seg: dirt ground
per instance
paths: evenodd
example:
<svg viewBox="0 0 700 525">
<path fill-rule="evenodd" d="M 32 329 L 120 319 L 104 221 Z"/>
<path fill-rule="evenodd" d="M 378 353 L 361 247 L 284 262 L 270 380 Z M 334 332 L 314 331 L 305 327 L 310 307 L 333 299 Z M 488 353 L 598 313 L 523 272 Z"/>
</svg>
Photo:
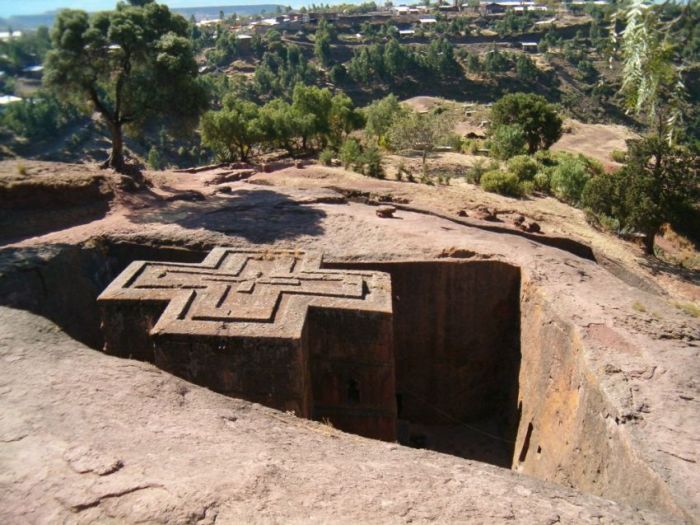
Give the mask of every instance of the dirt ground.
<svg viewBox="0 0 700 525">
<path fill-rule="evenodd" d="M 600 161 L 605 165 L 618 167 L 621 165 L 614 161 L 611 155 L 613 151 L 626 151 L 626 141 L 639 136 L 624 126 L 608 124 L 586 124 L 570 118 L 564 124 L 565 132 L 560 140 L 551 148 L 555 151 L 564 151 L 583 154 Z"/>
</svg>

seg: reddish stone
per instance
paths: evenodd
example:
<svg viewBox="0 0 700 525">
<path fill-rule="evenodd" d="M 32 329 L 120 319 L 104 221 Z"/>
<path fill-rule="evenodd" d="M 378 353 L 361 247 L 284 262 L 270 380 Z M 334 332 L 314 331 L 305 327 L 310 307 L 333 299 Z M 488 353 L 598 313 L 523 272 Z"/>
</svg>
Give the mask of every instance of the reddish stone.
<svg viewBox="0 0 700 525">
<path fill-rule="evenodd" d="M 174 374 L 221 393 L 254 401 L 283 410 L 291 410 L 301 416 L 331 421 L 335 427 L 371 437 L 394 440 L 396 419 L 391 294 L 390 276 L 380 272 L 321 269 L 321 255 L 289 251 L 262 251 L 215 248 L 201 264 L 134 262 L 99 296 L 106 353 L 149 361 Z"/>
</svg>

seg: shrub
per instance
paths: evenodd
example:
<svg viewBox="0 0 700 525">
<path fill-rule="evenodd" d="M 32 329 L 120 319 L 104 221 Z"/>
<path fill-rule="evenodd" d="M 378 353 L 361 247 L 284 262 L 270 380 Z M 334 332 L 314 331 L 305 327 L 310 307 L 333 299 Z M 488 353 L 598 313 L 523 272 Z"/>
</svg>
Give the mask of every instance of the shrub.
<svg viewBox="0 0 700 525">
<path fill-rule="evenodd" d="M 319 155 L 319 162 L 324 165 L 326 166 L 330 166 L 331 162 L 335 155 L 335 153 L 332 149 L 328 148 L 325 148 Z"/>
<path fill-rule="evenodd" d="M 155 170 L 161 170 L 163 166 L 162 165 L 162 160 L 159 151 L 155 147 L 151 147 L 148 153 L 147 162 L 150 167 Z"/>
<path fill-rule="evenodd" d="M 527 155 L 519 155 L 510 159 L 507 164 L 509 171 L 517 176 L 520 181 L 532 181 L 537 173 L 539 168 L 538 163 L 531 157 Z"/>
<path fill-rule="evenodd" d="M 384 172 L 381 161 L 381 154 L 376 146 L 369 146 L 362 154 L 360 159 L 363 166 L 363 173 L 368 176 L 378 178 L 384 178 Z"/>
<path fill-rule="evenodd" d="M 462 152 L 464 144 L 466 139 L 455 133 L 450 133 L 445 139 L 445 145 L 449 147 L 456 152 Z"/>
<path fill-rule="evenodd" d="M 534 181 L 529 180 L 531 181 L 522 181 L 520 182 L 521 190 L 523 195 L 531 195 L 535 190 L 535 185 Z"/>
<path fill-rule="evenodd" d="M 397 178 L 400 182 L 405 177 L 407 181 L 412 182 L 415 180 L 412 173 L 410 169 L 405 166 L 404 162 L 400 162 L 397 168 Z"/>
<path fill-rule="evenodd" d="M 586 160 L 580 157 L 575 157 L 571 155 L 561 156 L 557 166 L 553 170 L 550 183 L 552 191 L 557 198 L 575 205 L 580 203 L 583 190 L 587 182 L 591 176 L 591 170 Z"/>
<path fill-rule="evenodd" d="M 492 156 L 499 159 L 506 160 L 517 155 L 525 153 L 526 149 L 526 138 L 523 129 L 517 125 L 503 125 L 496 128 L 490 140 L 490 151 Z"/>
<path fill-rule="evenodd" d="M 545 193 L 549 193 L 551 189 L 550 176 L 548 172 L 545 170 L 537 173 L 533 179 L 534 189 L 541 192 Z"/>
<path fill-rule="evenodd" d="M 351 138 L 346 140 L 345 140 L 341 146 L 339 154 L 341 162 L 346 169 L 357 164 L 362 154 L 361 147 L 357 140 Z"/>
<path fill-rule="evenodd" d="M 488 170 L 483 159 L 477 159 L 469 168 L 465 174 L 465 181 L 469 183 L 476 184 L 480 184 L 481 178 Z"/>
<path fill-rule="evenodd" d="M 555 154 L 554 154 L 549 150 L 539 150 L 533 155 L 536 161 L 544 166 L 555 166 L 556 164 Z"/>
<path fill-rule="evenodd" d="M 503 195 L 514 197 L 520 197 L 522 194 L 522 188 L 516 175 L 510 173 L 497 170 L 486 172 L 481 178 L 480 185 L 486 191 L 497 193 Z"/>
<path fill-rule="evenodd" d="M 613 150 L 611 153 L 611 157 L 613 161 L 620 163 L 625 163 L 627 159 L 627 154 L 625 151 L 617 150 Z"/>
</svg>

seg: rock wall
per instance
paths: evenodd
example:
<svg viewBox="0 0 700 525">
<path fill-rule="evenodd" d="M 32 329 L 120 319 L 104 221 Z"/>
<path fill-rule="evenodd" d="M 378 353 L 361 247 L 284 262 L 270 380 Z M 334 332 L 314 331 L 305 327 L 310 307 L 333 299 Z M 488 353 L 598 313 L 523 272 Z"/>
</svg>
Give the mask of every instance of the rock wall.
<svg viewBox="0 0 700 525">
<path fill-rule="evenodd" d="M 520 272 L 517 267 L 494 261 L 474 261 L 445 260 L 418 262 L 390 262 L 334 264 L 329 266 L 356 269 L 368 269 L 390 273 L 392 282 L 394 319 L 394 351 L 396 358 L 396 392 L 400 419 L 424 425 L 451 425 L 494 417 L 498 420 L 498 433 L 509 439 L 514 439 L 518 419 L 516 403 L 518 370 L 520 358 L 519 341 L 519 304 Z"/>
<path fill-rule="evenodd" d="M 640 506 L 667 510 L 679 516 L 684 515 L 676 504 L 666 484 L 640 459 L 630 445 L 625 430 L 626 418 L 613 407 L 585 361 L 580 337 L 572 325 L 562 320 L 538 288 L 525 283 L 521 294 L 521 348 L 522 356 L 519 385 L 519 404 L 521 419 L 516 442 L 513 466 L 514 470 L 590 493 Z"/>
</svg>

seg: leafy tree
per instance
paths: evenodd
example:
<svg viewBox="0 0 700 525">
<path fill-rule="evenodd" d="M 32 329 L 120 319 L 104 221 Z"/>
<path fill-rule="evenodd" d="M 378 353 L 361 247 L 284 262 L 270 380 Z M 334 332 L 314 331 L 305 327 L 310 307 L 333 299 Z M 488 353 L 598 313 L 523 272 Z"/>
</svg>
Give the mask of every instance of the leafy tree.
<svg viewBox="0 0 700 525">
<path fill-rule="evenodd" d="M 493 49 L 486 53 L 483 64 L 483 68 L 486 73 L 493 74 L 507 71 L 512 66 L 506 54 L 501 52 L 497 49 Z"/>
<path fill-rule="evenodd" d="M 315 37 L 315 42 L 314 51 L 317 58 L 324 67 L 328 67 L 332 63 L 331 48 L 331 42 L 336 40 L 337 34 L 334 27 L 322 18 L 318 25 Z"/>
<path fill-rule="evenodd" d="M 657 135 L 642 139 L 628 141 L 628 163 L 624 168 L 612 174 L 604 174 L 593 178 L 586 184 L 582 198 L 584 206 L 597 214 L 617 219 L 622 231 L 634 231 L 643 234 L 645 252 L 653 256 L 655 236 L 664 223 L 680 219 L 684 211 L 693 206 L 700 196 L 700 158 L 697 153 L 685 147 L 669 145 L 662 137 Z"/>
<path fill-rule="evenodd" d="M 339 152 L 340 159 L 344 167 L 347 169 L 351 166 L 356 165 L 361 157 L 362 153 L 361 147 L 357 140 L 350 138 L 345 141 L 342 145 Z"/>
<path fill-rule="evenodd" d="M 366 147 L 360 158 L 364 174 L 371 177 L 378 178 L 384 178 L 384 170 L 381 162 L 382 158 L 379 150 L 375 145 L 371 145 Z"/>
<path fill-rule="evenodd" d="M 396 119 L 388 133 L 391 146 L 395 149 L 415 149 L 422 152 L 422 158 L 423 172 L 426 173 L 427 165 L 427 156 L 432 151 L 442 142 L 449 138 L 454 126 L 453 120 L 448 113 L 434 112 L 421 114 L 416 112 L 409 112 L 401 118 Z"/>
<path fill-rule="evenodd" d="M 330 69 L 329 76 L 331 81 L 335 84 L 341 84 L 347 81 L 348 75 L 346 68 L 341 64 L 336 64 Z"/>
<path fill-rule="evenodd" d="M 257 124 L 261 134 L 266 142 L 285 149 L 291 155 L 295 155 L 298 149 L 296 143 L 303 125 L 303 121 L 293 110 L 290 104 L 281 99 L 274 99 L 263 106 L 260 110 Z"/>
<path fill-rule="evenodd" d="M 515 93 L 506 95 L 495 103 L 492 108 L 491 114 L 492 128 L 497 129 L 503 125 L 517 125 L 521 127 L 527 143 L 529 154 L 535 153 L 539 149 L 547 149 L 562 136 L 562 120 L 552 105 L 548 103 L 544 97 L 535 94 Z"/>
<path fill-rule="evenodd" d="M 18 72 L 25 67 L 35 65 L 42 62 L 51 46 L 51 41 L 48 29 L 44 26 L 40 26 L 36 31 L 24 32 L 19 36 L 14 35 L 6 40 L 0 41 L 0 67 L 8 72 L 13 73 Z"/>
<path fill-rule="evenodd" d="M 314 47 L 314 52 L 317 59 L 318 59 L 322 66 L 326 67 L 330 65 L 332 61 L 330 41 L 329 35 L 323 34 L 319 35 L 317 31 L 317 34 Z"/>
<path fill-rule="evenodd" d="M 200 124 L 203 144 L 213 150 L 219 159 L 229 161 L 239 159 L 244 161 L 248 160 L 251 150 L 263 137 L 257 121 L 259 109 L 257 105 L 251 102 L 238 99 L 228 95 L 224 100 L 223 108 L 218 111 L 209 111 L 203 115 Z"/>
<path fill-rule="evenodd" d="M 308 86 L 301 84 L 297 84 L 294 89 L 292 99 L 292 109 L 296 116 L 296 121 L 299 122 L 302 141 L 302 147 L 305 151 L 314 139 L 319 143 L 321 149 L 327 145 L 330 133 L 330 115 L 332 107 L 332 93 L 326 88 L 322 89 L 315 86 Z"/>
<path fill-rule="evenodd" d="M 391 38 L 384 48 L 383 58 L 385 71 L 390 77 L 395 78 L 405 74 L 407 68 L 410 64 L 411 60 L 404 46 L 402 46 L 396 39 Z"/>
<path fill-rule="evenodd" d="M 161 170 L 163 166 L 162 158 L 157 148 L 151 147 L 148 153 L 147 158 L 147 162 L 150 167 L 155 170 Z"/>
<path fill-rule="evenodd" d="M 370 136 L 375 137 L 379 144 L 383 143 L 384 138 L 396 119 L 401 117 L 407 112 L 400 104 L 395 95 L 391 94 L 382 99 L 375 101 L 364 109 L 364 113 L 366 121 L 365 132 Z"/>
<path fill-rule="evenodd" d="M 316 80 L 317 72 L 307 61 L 297 45 L 289 45 L 279 42 L 269 51 L 264 52 L 260 63 L 256 69 L 254 80 L 255 89 L 260 96 L 288 96 L 297 83 L 310 84 Z"/>
<path fill-rule="evenodd" d="M 516 74 L 519 79 L 525 82 L 536 82 L 539 72 L 539 71 L 530 57 L 524 54 L 519 54 L 516 60 Z"/>
<path fill-rule="evenodd" d="M 166 113 L 173 117 L 190 117 L 199 113 L 204 104 L 204 93 L 196 80 L 197 68 L 190 44 L 187 21 L 179 15 L 172 14 L 167 7 L 147 0 L 133 0 L 131 6 L 120 2 L 115 11 L 97 13 L 90 17 L 85 11 L 65 10 L 59 13 L 51 33 L 53 48 L 47 55 L 44 78 L 46 85 L 59 96 L 79 98 L 88 101 L 89 111 L 97 111 L 108 127 L 112 140 L 112 151 L 104 165 L 120 170 L 124 169 L 123 146 L 123 127 L 138 128 L 152 117 Z"/>
<path fill-rule="evenodd" d="M 466 61 L 466 66 L 468 71 L 472 73 L 476 73 L 477 74 L 481 72 L 483 68 L 481 63 L 477 54 L 472 53 L 468 53 Z"/>
<path fill-rule="evenodd" d="M 331 105 L 328 117 L 329 121 L 329 141 L 337 147 L 342 141 L 347 134 L 361 126 L 362 122 L 362 117 L 355 109 L 351 99 L 345 94 L 341 92 L 334 95 L 331 100 Z"/>
<path fill-rule="evenodd" d="M 424 59 L 424 64 L 427 68 L 432 70 L 442 76 L 448 76 L 455 73 L 458 69 L 458 65 L 454 57 L 454 47 L 446 38 L 440 38 L 432 41 L 428 47 L 427 53 Z"/>
<path fill-rule="evenodd" d="M 660 6 L 648 6 L 641 0 L 633 0 L 617 13 L 617 17 L 624 18 L 626 23 L 621 35 L 613 34 L 614 38 L 621 37 L 621 56 L 623 63 L 621 92 L 625 98 L 628 110 L 640 114 L 645 113 L 656 134 L 666 135 L 671 143 L 678 136 L 686 109 L 686 92 L 682 73 L 686 64 L 680 63 L 677 59 L 679 49 L 674 37 L 676 33 L 684 33 L 684 18 L 691 19 L 691 16 L 664 21 L 659 16 Z M 685 13 L 692 16 L 691 2 Z M 695 11 L 695 21 L 699 20 L 697 6 Z"/>
</svg>

